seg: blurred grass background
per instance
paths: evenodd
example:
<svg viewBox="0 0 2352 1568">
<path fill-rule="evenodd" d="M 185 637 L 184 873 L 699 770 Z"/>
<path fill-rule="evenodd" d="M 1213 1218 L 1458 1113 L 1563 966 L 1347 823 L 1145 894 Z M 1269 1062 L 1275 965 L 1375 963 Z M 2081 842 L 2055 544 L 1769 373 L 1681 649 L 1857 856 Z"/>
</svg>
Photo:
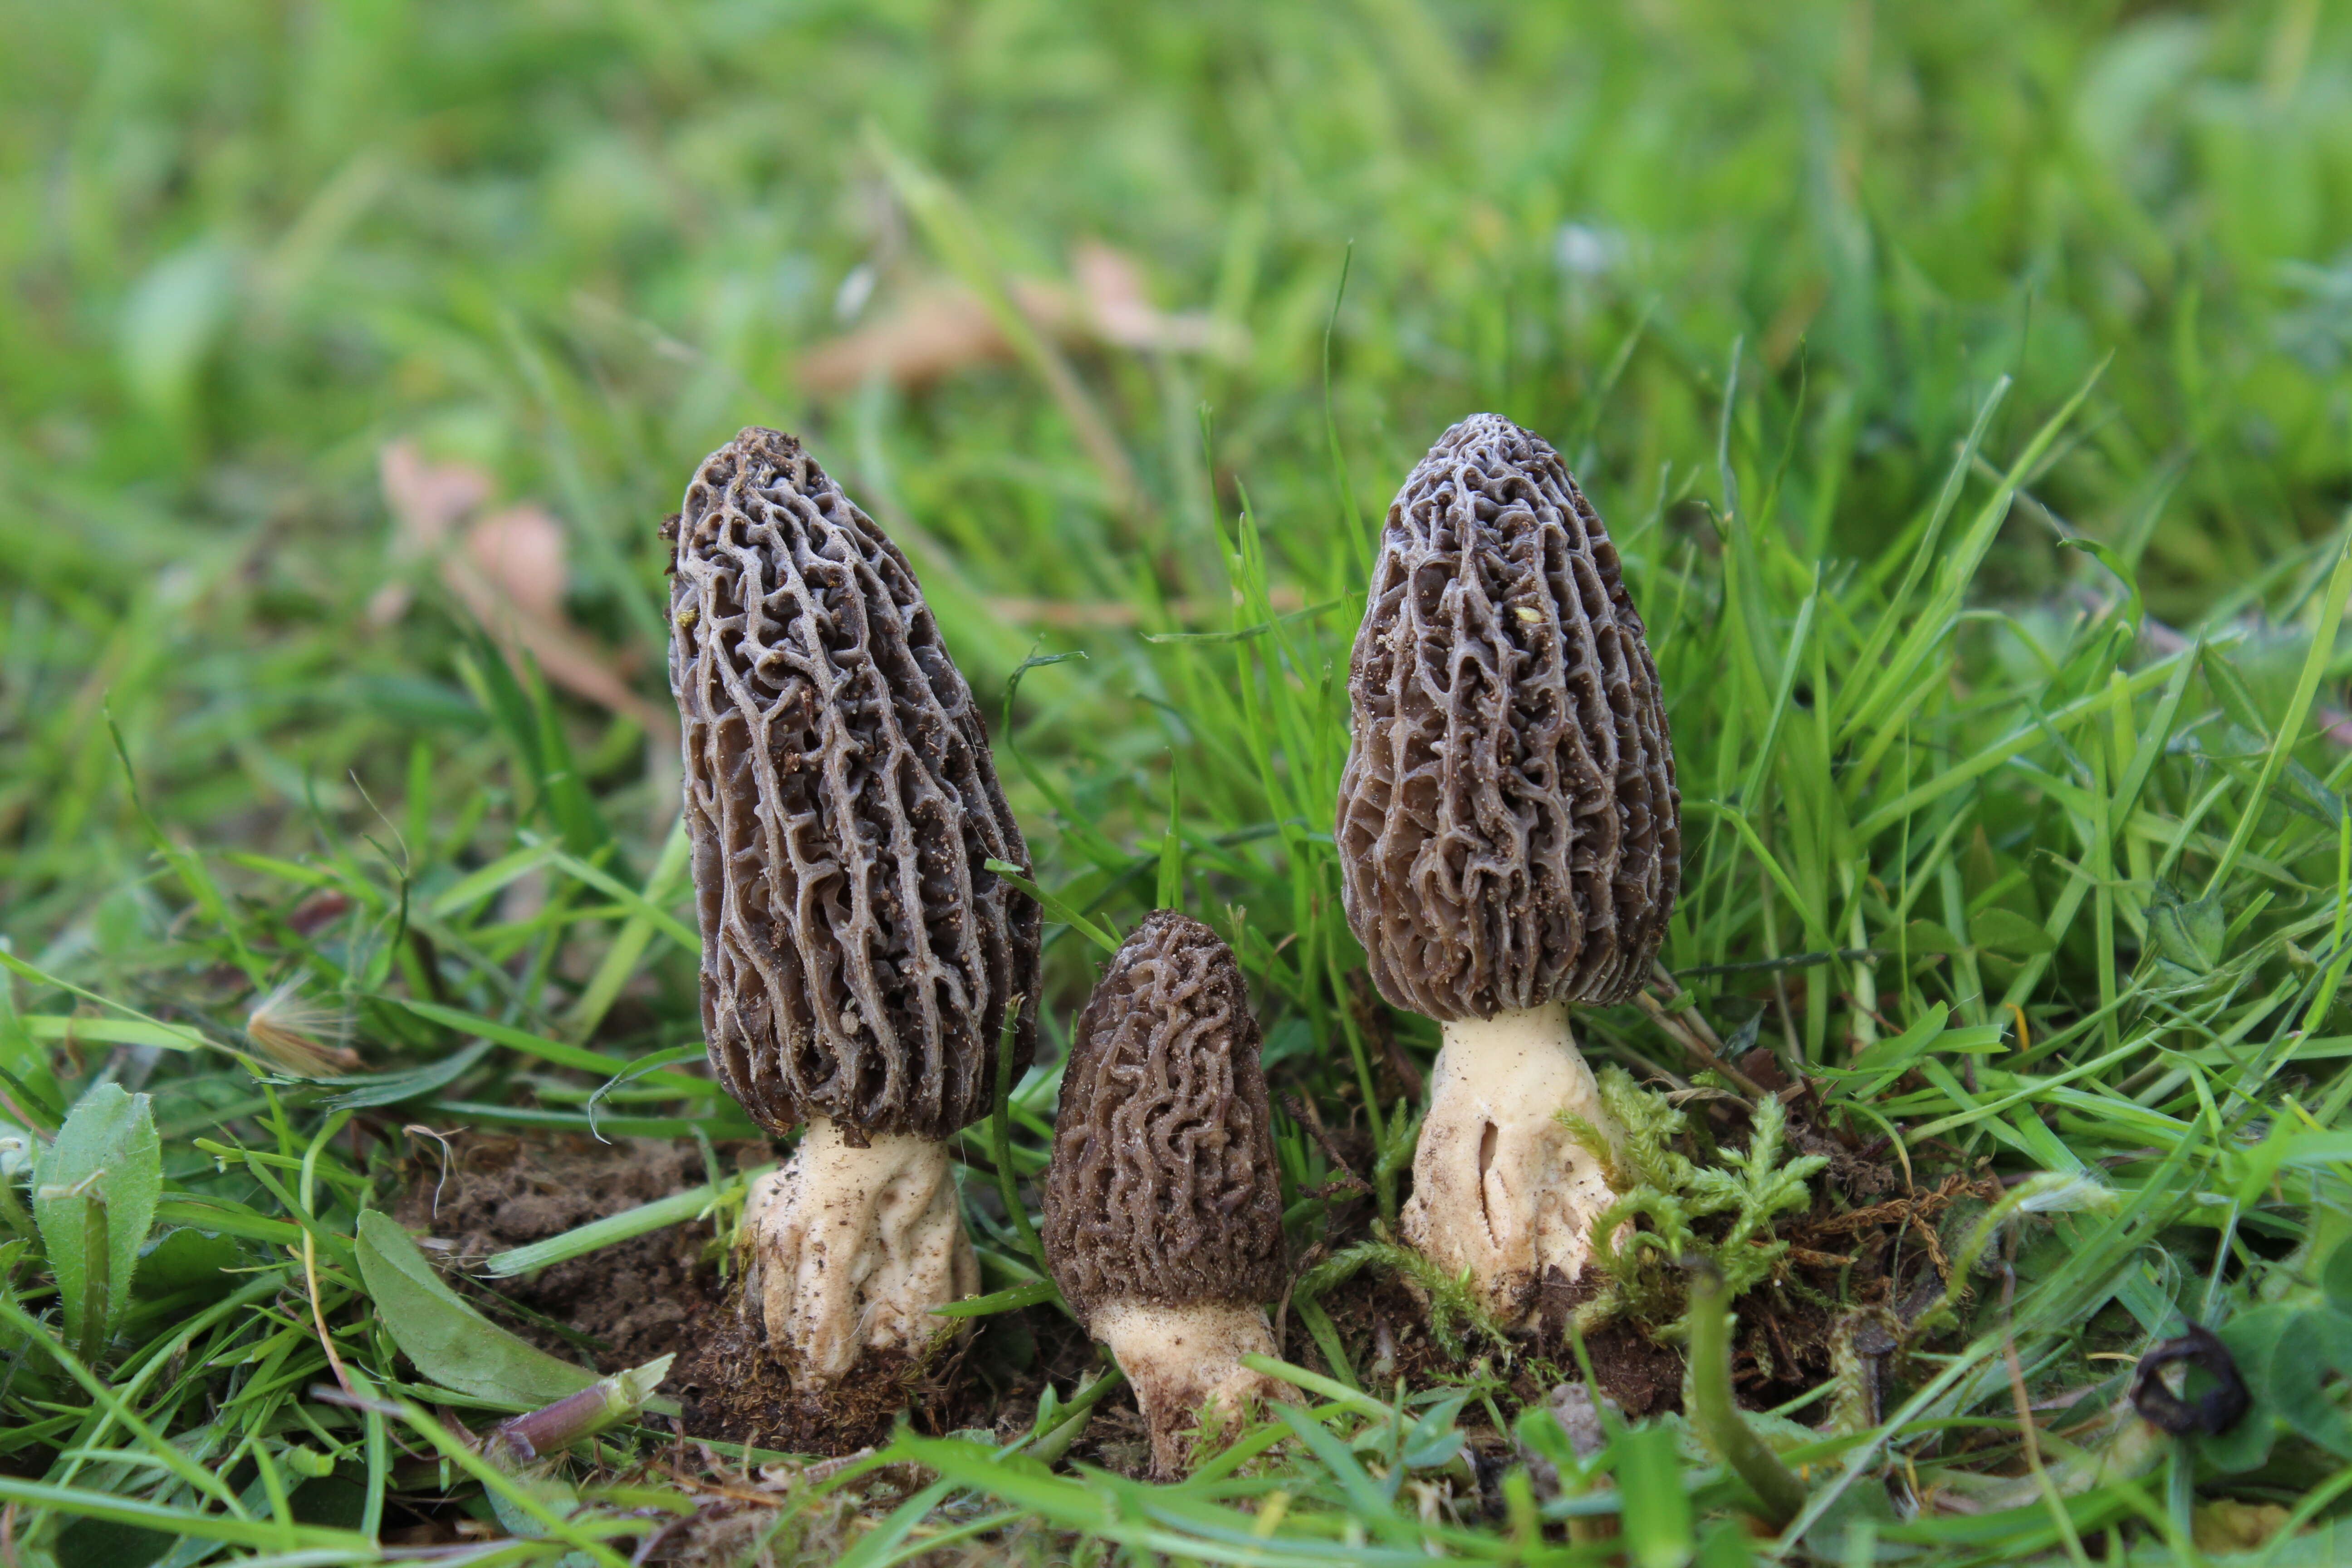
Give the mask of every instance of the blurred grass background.
<svg viewBox="0 0 2352 1568">
<path fill-rule="evenodd" d="M 2018 377 L 1986 448 L 2008 451 L 2106 355 L 2116 360 L 2036 498 L 2135 562 L 2157 614 L 2189 618 L 2329 524 L 2347 496 L 2352 279 L 2352 29 L 2314 0 L 2183 8 L 2021 4 L 1243 5 L 367 4 L 7 6 L 0 24 L 0 563 L 7 593 L 0 682 L 0 898 L 20 939 L 82 921 L 88 946 L 136 921 L 131 805 L 104 711 L 166 824 L 258 842 L 317 801 L 352 808 L 354 777 L 394 798 L 417 734 L 452 768 L 489 744 L 449 668 L 450 622 L 435 607 L 379 627 L 362 609 L 403 563 L 378 486 L 379 448 L 404 437 L 551 510 L 568 544 L 564 602 L 659 700 L 656 521 L 699 456 L 751 421 L 800 430 L 885 523 L 903 524 L 977 689 L 994 691 L 1032 644 L 1102 643 L 1085 606 L 1222 599 L 1210 496 L 1229 514 L 1246 484 L 1280 577 L 1319 602 L 1352 556 L 1347 503 L 1370 519 L 1434 432 L 1467 410 L 1493 407 L 1553 437 L 1621 532 L 1714 500 L 1717 424 L 1736 339 L 1748 426 L 1790 431 L 1781 511 L 1832 555 L 1874 556 L 1932 487 L 1994 377 Z M 801 372 L 814 347 L 899 310 L 960 265 L 942 222 L 1000 279 L 1068 279 L 1076 247 L 1116 247 L 1161 310 L 1207 312 L 1245 347 L 1223 355 L 1068 342 L 1079 420 L 1022 358 L 815 393 Z M 1134 716 L 1100 663 L 1031 715 L 1033 752 L 1085 728 L 1113 754 Z M 1992 590 L 2035 594 L 2090 565 L 2012 526 L 1990 566 Z M 892 149 L 961 200 L 929 227 L 888 174 Z M 1326 326 L 1346 266 L 1347 295 L 1330 335 L 1331 406 L 1352 493 L 1335 494 L 1320 386 Z M 639 768 L 643 749 L 614 733 L 592 759 L 608 784 Z M 1086 409 L 1108 429 L 1136 491 L 1083 438 Z M 1213 411 L 1216 470 L 1203 467 L 1201 405 Z"/>
</svg>

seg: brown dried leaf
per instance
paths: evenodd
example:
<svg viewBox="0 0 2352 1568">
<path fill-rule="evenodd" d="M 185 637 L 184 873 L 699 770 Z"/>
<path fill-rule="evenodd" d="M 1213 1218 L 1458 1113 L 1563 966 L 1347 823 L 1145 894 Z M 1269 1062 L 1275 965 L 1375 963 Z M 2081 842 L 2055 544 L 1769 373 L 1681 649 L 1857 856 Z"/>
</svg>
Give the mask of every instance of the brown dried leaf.
<svg viewBox="0 0 2352 1568">
<path fill-rule="evenodd" d="M 562 598 L 566 574 L 566 546 L 561 524 L 535 503 L 525 502 L 477 520 L 467 531 L 461 545 L 468 563 L 515 608 L 530 616 L 551 623 L 562 622 Z"/>
<path fill-rule="evenodd" d="M 1098 242 L 1087 241 L 1075 248 L 1072 268 L 1092 331 L 1105 344 L 1140 350 L 1202 353 L 1230 360 L 1247 353 L 1247 336 L 1240 328 L 1202 312 L 1164 313 L 1149 302 L 1141 264 L 1129 254 Z"/>
<path fill-rule="evenodd" d="M 1016 352 L 982 299 L 959 283 L 931 282 L 915 287 L 894 310 L 870 324 L 816 345 L 802 358 L 798 369 L 802 385 L 819 395 L 846 394 L 876 376 L 903 389 L 926 385 L 974 364 L 1013 363 Z M 1072 268 L 1076 286 L 1031 278 L 1011 279 L 1010 294 L 1024 317 L 1044 335 L 1067 345 L 1212 354 L 1233 359 L 1247 351 L 1246 334 L 1202 312 L 1163 313 L 1148 302 L 1140 264 L 1126 253 L 1094 241 L 1076 247 Z"/>
<path fill-rule="evenodd" d="M 381 483 L 395 524 L 392 552 L 395 568 L 433 559 L 443 584 L 479 621 L 518 665 L 526 651 L 552 683 L 642 724 L 652 734 L 675 744 L 675 715 L 638 695 L 626 680 L 625 661 L 571 623 L 561 606 L 567 565 L 562 524 L 536 503 L 525 502 L 476 519 L 453 539 L 459 523 L 487 502 L 495 484 L 488 473 L 471 464 L 429 462 L 407 440 L 391 442 L 380 453 Z M 377 626 L 390 625 L 405 613 L 412 593 L 404 572 L 371 599 L 368 616 Z"/>
</svg>

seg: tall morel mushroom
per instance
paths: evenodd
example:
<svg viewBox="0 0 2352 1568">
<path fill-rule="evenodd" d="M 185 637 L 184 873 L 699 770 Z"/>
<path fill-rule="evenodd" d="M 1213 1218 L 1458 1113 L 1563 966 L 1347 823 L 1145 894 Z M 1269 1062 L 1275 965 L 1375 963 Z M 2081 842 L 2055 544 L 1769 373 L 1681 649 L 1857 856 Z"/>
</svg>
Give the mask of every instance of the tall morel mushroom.
<svg viewBox="0 0 2352 1568">
<path fill-rule="evenodd" d="M 1202 922 L 1164 909 L 1149 915 L 1118 950 L 1079 1018 L 1063 1082 L 1045 1200 L 1044 1242 L 1056 1284 L 1092 1335 L 1107 1344 L 1133 1384 L 1150 1431 L 1155 1474 L 1169 1479 L 1187 1468 L 1184 1434 L 1206 1413 L 1232 1415 L 1284 1386 L 1240 1364 L 1243 1354 L 1275 1351 L 1262 1303 L 1281 1294 L 1285 1267 L 1280 1193 L 1256 1023 L 1229 947 Z"/>
<path fill-rule="evenodd" d="M 1508 1321 L 1522 1317 L 1550 1268 L 1574 1281 L 1590 1254 L 1591 1218 L 1613 1199 L 1601 1162 L 1570 1137 L 1557 1113 L 1569 1110 L 1608 1134 L 1609 1121 L 1567 1022 L 1567 1004 L 1622 1002 L 1644 982 L 1680 883 L 1678 794 L 1655 667 L 1602 524 L 1548 443 L 1489 413 L 1453 426 L 1411 473 L 1389 512 L 1349 672 L 1353 737 L 1336 820 L 1345 910 L 1386 1000 L 1441 1022 L 1443 1041 L 1402 1225 L 1408 1240 L 1451 1275 L 1468 1268 L 1490 1309 Z"/>
<path fill-rule="evenodd" d="M 1025 865 L 1025 845 L 999 790 L 982 719 L 903 555 L 789 435 L 751 427 L 701 463 L 665 534 L 673 540 L 670 677 L 682 718 L 685 796 L 702 943 L 701 1008 L 709 1055 L 723 1085 L 771 1131 L 807 1124 L 794 1159 L 750 1193 L 745 1221 L 753 1253 L 745 1288 L 758 1302 L 772 1352 L 800 1379 L 837 1379 L 866 1349 L 918 1345 L 939 1328 L 929 1310 L 978 1288 L 977 1265 L 962 1229 L 944 1140 L 991 1110 L 997 1049 L 1007 1036 L 1018 1067 L 1034 1052 L 1040 911 L 1032 900 L 983 868 L 990 858 Z"/>
</svg>

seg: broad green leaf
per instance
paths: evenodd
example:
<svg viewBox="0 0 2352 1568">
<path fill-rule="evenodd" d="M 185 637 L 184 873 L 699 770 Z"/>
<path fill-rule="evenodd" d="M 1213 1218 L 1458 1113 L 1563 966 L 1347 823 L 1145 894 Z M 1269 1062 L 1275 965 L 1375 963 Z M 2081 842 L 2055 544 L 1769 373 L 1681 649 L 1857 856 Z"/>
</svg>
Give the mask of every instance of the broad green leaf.
<svg viewBox="0 0 2352 1568">
<path fill-rule="evenodd" d="M 2158 880 L 2148 917 L 2150 929 L 2164 959 L 2198 977 L 2210 973 L 2220 964 L 2226 921 L 2217 896 L 2189 900 L 2168 882 Z"/>
<path fill-rule="evenodd" d="M 2321 1286 L 2331 1302 L 2341 1311 L 2352 1313 L 2352 1240 L 2336 1245 L 2321 1271 Z"/>
<path fill-rule="evenodd" d="M 496 1325 L 463 1300 L 438 1276 L 407 1232 L 381 1211 L 368 1210 L 359 1216 L 357 1254 L 363 1280 L 383 1322 L 401 1349 L 427 1379 L 458 1392 L 529 1407 L 548 1404 L 595 1384 L 597 1374 L 545 1353 Z"/>
<path fill-rule="evenodd" d="M 2057 943 L 2040 924 L 1997 904 L 1970 917 L 1970 931 L 1979 946 L 1999 953 L 2023 958 L 2053 952 Z"/>
<path fill-rule="evenodd" d="M 1965 952 L 1969 945 L 1943 925 L 1927 920 L 1913 920 L 1904 928 L 1902 948 L 1913 958 Z"/>
<path fill-rule="evenodd" d="M 87 1360 L 95 1357 L 121 1321 L 162 1188 L 161 1151 L 148 1096 L 131 1094 L 109 1081 L 92 1089 L 75 1105 L 36 1172 L 34 1211 L 60 1296 L 66 1332 Z"/>
<path fill-rule="evenodd" d="M 156 1299 L 181 1290 L 207 1286 L 221 1293 L 235 1288 L 241 1277 L 228 1272 L 249 1261 L 231 1236 L 184 1225 L 165 1231 L 142 1251 L 137 1274 L 141 1296 Z"/>
<path fill-rule="evenodd" d="M 2301 1309 L 2277 1302 L 2238 1313 L 2215 1331 L 2230 1353 L 2252 1400 L 2246 1414 L 2222 1434 L 2190 1437 L 2200 1461 L 2222 1474 L 2240 1474 L 2261 1467 L 2268 1458 L 2282 1425 L 2270 1386 L 2272 1355 L 2286 1324 Z"/>
<path fill-rule="evenodd" d="M 2330 1395 L 2321 1370 L 2334 1363 L 2337 1348 L 2332 1310 L 2297 1311 L 2284 1325 L 2270 1358 L 2268 1383 L 2272 1400 L 2281 1418 L 2298 1434 L 2343 1458 L 2352 1458 L 2352 1421 Z"/>
</svg>

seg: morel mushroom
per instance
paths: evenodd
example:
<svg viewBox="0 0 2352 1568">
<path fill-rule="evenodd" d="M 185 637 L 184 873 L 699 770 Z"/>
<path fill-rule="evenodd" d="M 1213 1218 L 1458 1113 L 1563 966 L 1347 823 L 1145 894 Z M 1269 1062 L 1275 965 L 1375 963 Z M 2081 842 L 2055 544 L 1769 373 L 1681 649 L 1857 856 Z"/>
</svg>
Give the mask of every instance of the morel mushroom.
<svg viewBox="0 0 2352 1568">
<path fill-rule="evenodd" d="M 982 721 L 903 555 L 789 435 L 751 427 L 701 463 L 665 534 L 674 540 L 670 677 L 682 718 L 686 803 L 701 939 L 701 1001 L 708 1051 L 721 1083 L 772 1132 L 806 1123 L 795 1157 L 748 1195 L 747 1304 L 756 1298 L 772 1352 L 799 1379 L 838 1379 L 866 1349 L 919 1345 L 940 1327 L 930 1309 L 978 1289 L 977 1264 L 963 1231 L 944 1140 L 990 1110 L 1001 1039 L 1024 1067 L 1034 1053 L 1040 910 L 983 866 L 990 858 L 1025 865 L 1025 845 L 999 790 Z"/>
<path fill-rule="evenodd" d="M 1590 1223 L 1614 1198 L 1602 1163 L 1570 1135 L 1561 1110 L 1614 1136 L 1568 1025 L 1566 1004 L 1624 1001 L 1651 969 L 1680 879 L 1678 792 L 1655 667 L 1602 523 L 1549 445 L 1496 415 L 1475 415 L 1448 430 L 1410 475 L 1389 512 L 1349 676 L 1354 735 L 1339 793 L 1337 829 L 1345 910 L 1386 1000 L 1441 1022 L 1442 1042 L 1402 1224 L 1407 1239 L 1450 1275 L 1466 1268 L 1498 1318 L 1520 1320 L 1552 1268 L 1573 1282 L 1591 1253 Z"/>
<path fill-rule="evenodd" d="M 1044 1246 L 1056 1283 L 1090 1333 L 1108 1345 L 1134 1386 L 1150 1431 L 1155 1475 L 1169 1479 L 1187 1468 L 1186 1433 L 1202 1419 L 1234 1415 L 1284 1386 L 1241 1365 L 1242 1355 L 1275 1352 L 1262 1304 L 1280 1294 L 1284 1279 L 1282 1211 L 1257 1026 L 1229 947 L 1202 922 L 1163 909 L 1150 915 L 1118 950 L 1079 1018 L 1062 1087 L 1045 1209 Z"/>
</svg>

